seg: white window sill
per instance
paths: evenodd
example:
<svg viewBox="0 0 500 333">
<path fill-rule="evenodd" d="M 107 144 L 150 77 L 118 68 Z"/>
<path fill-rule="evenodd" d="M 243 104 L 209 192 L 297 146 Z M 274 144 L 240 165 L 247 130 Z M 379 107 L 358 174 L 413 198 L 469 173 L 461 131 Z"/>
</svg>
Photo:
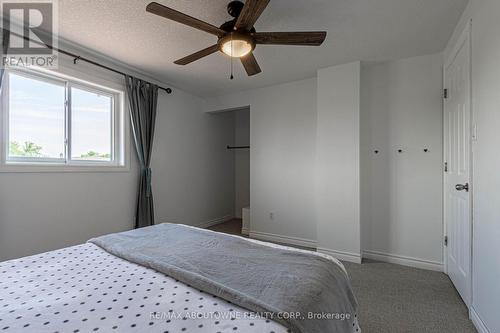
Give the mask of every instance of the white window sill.
<svg viewBox="0 0 500 333">
<path fill-rule="evenodd" d="M 38 164 L 28 163 L 22 163 L 8 162 L 0 166 L 0 173 L 44 173 L 48 172 L 61 173 L 71 172 L 86 173 L 96 173 L 119 172 L 130 172 L 130 166 L 128 165 L 123 166 L 107 165 L 84 165 L 80 164 L 68 165 L 42 163 Z"/>
</svg>

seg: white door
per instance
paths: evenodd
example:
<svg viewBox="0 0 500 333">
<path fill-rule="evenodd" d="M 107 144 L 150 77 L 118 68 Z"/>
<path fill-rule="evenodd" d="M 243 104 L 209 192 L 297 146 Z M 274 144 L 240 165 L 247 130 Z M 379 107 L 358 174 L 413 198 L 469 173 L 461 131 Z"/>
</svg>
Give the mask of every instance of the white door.
<svg viewBox="0 0 500 333">
<path fill-rule="evenodd" d="M 448 274 L 466 304 L 470 306 L 471 294 L 471 236 L 472 231 L 471 178 L 471 104 L 470 97 L 471 93 L 470 36 L 468 28 L 457 45 L 455 55 L 445 66 L 445 87 L 446 91 L 444 123 L 445 136 L 444 141 L 445 147 L 445 166 L 444 189 L 445 213 L 445 227 L 447 239 L 447 244 L 445 248 L 447 269 Z"/>
</svg>

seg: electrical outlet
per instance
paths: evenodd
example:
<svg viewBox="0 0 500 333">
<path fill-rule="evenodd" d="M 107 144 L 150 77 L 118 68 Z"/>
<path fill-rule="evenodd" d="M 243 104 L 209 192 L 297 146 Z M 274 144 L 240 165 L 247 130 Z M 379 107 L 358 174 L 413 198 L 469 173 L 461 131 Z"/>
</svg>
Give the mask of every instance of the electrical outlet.
<svg viewBox="0 0 500 333">
<path fill-rule="evenodd" d="M 270 220 L 274 220 L 275 216 L 275 213 L 274 212 L 270 212 L 269 214 L 269 218 Z"/>
</svg>

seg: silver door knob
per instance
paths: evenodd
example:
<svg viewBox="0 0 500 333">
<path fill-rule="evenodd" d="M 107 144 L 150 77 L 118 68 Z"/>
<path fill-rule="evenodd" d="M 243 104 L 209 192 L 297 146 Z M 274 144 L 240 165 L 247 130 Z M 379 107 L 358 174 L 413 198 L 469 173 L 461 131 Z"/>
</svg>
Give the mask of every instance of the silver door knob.
<svg viewBox="0 0 500 333">
<path fill-rule="evenodd" d="M 464 191 L 464 189 L 467 193 L 469 190 L 469 184 L 467 183 L 465 184 L 457 184 L 455 187 L 456 190 L 459 191 Z"/>
</svg>

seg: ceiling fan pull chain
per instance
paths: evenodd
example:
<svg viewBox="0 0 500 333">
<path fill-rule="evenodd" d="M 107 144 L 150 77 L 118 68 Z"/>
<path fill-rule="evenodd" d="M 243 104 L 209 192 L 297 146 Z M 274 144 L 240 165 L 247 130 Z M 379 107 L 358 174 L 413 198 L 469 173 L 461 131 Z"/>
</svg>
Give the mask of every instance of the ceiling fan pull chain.
<svg viewBox="0 0 500 333">
<path fill-rule="evenodd" d="M 231 49 L 230 66 L 230 80 L 233 80 L 234 79 L 233 72 L 233 43 L 232 36 L 233 36 L 231 32 Z"/>
<path fill-rule="evenodd" d="M 233 58 L 230 59 L 231 63 L 231 67 L 230 80 L 233 80 L 234 79 L 233 72 Z"/>
</svg>

